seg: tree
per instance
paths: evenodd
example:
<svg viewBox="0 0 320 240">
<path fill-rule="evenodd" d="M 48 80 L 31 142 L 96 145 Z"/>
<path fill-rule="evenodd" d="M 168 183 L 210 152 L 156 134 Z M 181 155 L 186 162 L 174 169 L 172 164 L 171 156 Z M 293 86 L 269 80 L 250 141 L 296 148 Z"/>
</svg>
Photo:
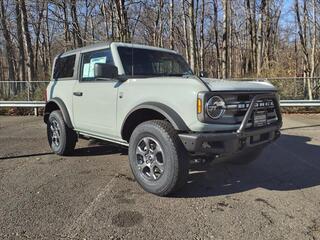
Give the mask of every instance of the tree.
<svg viewBox="0 0 320 240">
<path fill-rule="evenodd" d="M 190 66 L 193 71 L 197 70 L 195 68 L 196 55 L 195 50 L 195 37 L 196 39 L 195 32 L 195 25 L 194 6 L 194 0 L 191 0 L 189 4 L 188 13 L 189 11 L 189 48 L 190 62 Z"/>
<path fill-rule="evenodd" d="M 72 21 L 72 25 L 73 29 L 72 31 L 74 44 L 76 47 L 80 47 L 83 46 L 83 42 L 82 35 L 81 33 L 79 24 L 77 14 L 77 4 L 76 0 L 70 0 L 70 9 Z"/>
<path fill-rule="evenodd" d="M 302 48 L 304 60 L 304 77 L 308 78 L 304 85 L 307 85 L 307 92 L 310 100 L 312 100 L 312 90 L 310 76 L 311 70 L 309 54 L 307 44 L 307 4 L 306 0 L 303 1 L 303 14 L 304 18 L 302 23 L 300 13 L 300 9 L 298 0 L 295 0 L 295 8 L 297 24 L 299 29 L 298 33 L 299 35 L 300 40 L 300 44 Z"/>
<path fill-rule="evenodd" d="M 174 0 L 170 0 L 170 14 L 169 18 L 170 26 L 170 49 L 174 49 Z"/>
<path fill-rule="evenodd" d="M 201 5 L 201 12 L 200 29 L 200 71 L 204 71 L 204 51 L 205 45 L 204 47 L 205 42 L 204 35 L 204 27 L 205 9 L 205 2 L 206 1 L 202 0 Z"/>
<path fill-rule="evenodd" d="M 26 69 L 25 52 L 24 41 L 23 32 L 22 28 L 23 28 L 22 20 L 22 16 L 20 8 L 20 4 L 19 4 L 18 0 L 16 0 L 15 7 L 16 14 L 17 30 L 17 35 L 19 54 L 19 80 L 21 81 L 25 81 L 27 80 L 26 75 Z"/>
<path fill-rule="evenodd" d="M 229 20 L 230 4 L 229 0 L 223 0 L 223 9 L 224 13 L 223 18 L 223 29 L 222 46 L 223 50 L 222 57 L 222 77 L 224 78 L 228 78 L 229 71 L 228 67 L 229 67 L 228 61 L 229 57 L 229 44 L 228 46 L 229 40 Z"/>
<path fill-rule="evenodd" d="M 11 81 L 15 81 L 16 79 L 15 74 L 16 64 L 14 51 L 14 47 L 9 30 L 7 21 L 6 12 L 4 4 L 4 0 L 0 0 L 0 17 L 3 35 L 4 35 L 6 51 L 6 58 L 8 66 L 8 80 Z M 10 89 L 15 93 L 15 89 L 14 88 Z"/>
<path fill-rule="evenodd" d="M 261 0 L 260 12 L 259 13 L 258 20 L 257 39 L 257 76 L 260 76 L 261 74 L 261 70 L 263 62 L 263 52 L 264 38 L 263 33 L 264 35 L 264 21 L 265 11 L 267 3 L 267 0 Z"/>
</svg>

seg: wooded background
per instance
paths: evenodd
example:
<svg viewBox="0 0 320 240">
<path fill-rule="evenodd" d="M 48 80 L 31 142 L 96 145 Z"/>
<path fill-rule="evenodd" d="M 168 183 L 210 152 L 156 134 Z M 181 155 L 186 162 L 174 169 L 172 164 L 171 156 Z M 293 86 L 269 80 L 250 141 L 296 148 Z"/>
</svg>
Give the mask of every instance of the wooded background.
<svg viewBox="0 0 320 240">
<path fill-rule="evenodd" d="M 46 80 L 50 78 L 52 61 L 54 56 L 62 51 L 87 45 L 93 43 L 107 40 L 140 43 L 174 49 L 183 55 L 196 73 L 204 70 L 212 77 L 224 78 L 233 77 L 265 77 L 286 76 L 314 77 L 319 75 L 319 34 L 320 0 L 157 0 L 84 0 L 80 1 L 72 0 L 0 0 L 0 81 L 29 81 Z M 306 83 L 306 90 L 310 92 L 313 86 L 309 79 Z"/>
</svg>

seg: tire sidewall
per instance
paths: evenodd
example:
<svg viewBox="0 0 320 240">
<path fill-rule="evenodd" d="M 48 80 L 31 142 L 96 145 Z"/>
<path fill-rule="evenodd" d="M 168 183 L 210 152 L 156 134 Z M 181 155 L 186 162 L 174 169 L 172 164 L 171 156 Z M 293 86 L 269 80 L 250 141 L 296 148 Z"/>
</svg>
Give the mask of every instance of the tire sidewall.
<svg viewBox="0 0 320 240">
<path fill-rule="evenodd" d="M 141 123 L 134 131 L 130 139 L 129 150 L 129 160 L 131 169 L 137 181 L 146 191 L 151 192 L 157 194 L 164 192 L 176 181 L 175 176 L 175 170 L 178 169 L 178 155 L 175 148 L 173 150 L 169 143 L 170 139 L 169 135 L 167 134 L 159 128 L 146 123 Z M 141 139 L 145 137 L 151 137 L 158 141 L 161 146 L 163 150 L 164 158 L 164 173 L 159 179 L 155 181 L 151 181 L 142 176 L 141 173 L 137 167 L 136 160 L 136 148 Z"/>
<path fill-rule="evenodd" d="M 66 126 L 64 122 L 63 117 L 60 111 L 53 111 L 49 116 L 47 127 L 47 131 L 48 141 L 51 148 L 56 154 L 62 155 L 65 151 L 67 138 L 66 137 Z M 51 134 L 50 124 L 55 120 L 58 124 L 60 129 L 60 142 L 59 146 L 56 146 L 56 145 L 52 143 Z"/>
</svg>

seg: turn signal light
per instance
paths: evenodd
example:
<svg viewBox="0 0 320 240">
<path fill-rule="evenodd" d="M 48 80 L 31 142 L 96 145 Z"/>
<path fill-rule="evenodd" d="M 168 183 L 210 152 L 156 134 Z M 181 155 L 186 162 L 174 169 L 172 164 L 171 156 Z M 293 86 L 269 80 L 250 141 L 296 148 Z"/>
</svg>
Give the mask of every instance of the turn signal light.
<svg viewBox="0 0 320 240">
<path fill-rule="evenodd" d="M 202 111 L 202 101 L 199 97 L 197 100 L 197 112 L 199 115 Z"/>
</svg>

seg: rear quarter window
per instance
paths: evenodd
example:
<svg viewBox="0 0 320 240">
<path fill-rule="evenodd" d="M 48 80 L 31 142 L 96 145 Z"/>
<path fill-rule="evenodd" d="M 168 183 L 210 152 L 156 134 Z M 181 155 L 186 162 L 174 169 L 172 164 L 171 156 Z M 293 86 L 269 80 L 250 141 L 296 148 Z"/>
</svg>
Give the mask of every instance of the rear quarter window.
<svg viewBox="0 0 320 240">
<path fill-rule="evenodd" d="M 72 56 L 61 57 L 57 59 L 56 60 L 55 64 L 53 77 L 54 79 L 61 78 L 68 78 L 73 77 L 75 64 L 76 55 L 70 55 Z"/>
</svg>

